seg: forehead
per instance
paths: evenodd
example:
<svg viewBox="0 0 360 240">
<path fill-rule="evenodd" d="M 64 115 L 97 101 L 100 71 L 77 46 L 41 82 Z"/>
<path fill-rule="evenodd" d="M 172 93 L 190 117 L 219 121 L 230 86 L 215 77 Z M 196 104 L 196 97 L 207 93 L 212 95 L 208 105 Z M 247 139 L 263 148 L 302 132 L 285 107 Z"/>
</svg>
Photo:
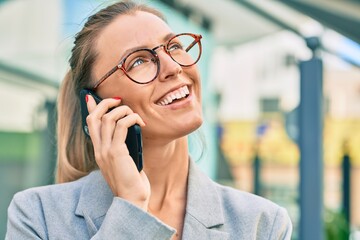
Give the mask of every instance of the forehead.
<svg viewBox="0 0 360 240">
<path fill-rule="evenodd" d="M 117 53 L 117 56 L 128 49 L 140 46 L 147 46 L 155 44 L 166 35 L 171 32 L 172 32 L 169 26 L 161 19 L 155 15 L 147 12 L 137 11 L 138 12 L 119 16 L 102 31 L 97 42 L 97 50 L 100 56 L 110 50 Z"/>
</svg>

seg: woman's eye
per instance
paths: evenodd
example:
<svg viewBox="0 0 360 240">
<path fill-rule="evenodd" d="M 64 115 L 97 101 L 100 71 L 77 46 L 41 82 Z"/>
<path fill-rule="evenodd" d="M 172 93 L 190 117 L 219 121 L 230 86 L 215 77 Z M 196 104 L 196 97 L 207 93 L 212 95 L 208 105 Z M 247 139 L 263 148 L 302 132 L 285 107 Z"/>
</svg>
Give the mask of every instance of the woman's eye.
<svg viewBox="0 0 360 240">
<path fill-rule="evenodd" d="M 145 63 L 147 61 L 143 58 L 138 58 L 136 59 L 132 61 L 131 60 L 131 65 L 130 63 L 127 69 L 127 71 L 129 71 L 136 67 L 140 66 L 140 65 Z"/>
<path fill-rule="evenodd" d="M 173 43 L 169 45 L 168 50 L 169 51 L 182 50 L 183 48 L 183 46 L 179 43 Z"/>
<path fill-rule="evenodd" d="M 138 66 L 139 65 L 140 65 L 145 62 L 143 59 L 138 59 L 131 65 L 134 67 Z"/>
</svg>

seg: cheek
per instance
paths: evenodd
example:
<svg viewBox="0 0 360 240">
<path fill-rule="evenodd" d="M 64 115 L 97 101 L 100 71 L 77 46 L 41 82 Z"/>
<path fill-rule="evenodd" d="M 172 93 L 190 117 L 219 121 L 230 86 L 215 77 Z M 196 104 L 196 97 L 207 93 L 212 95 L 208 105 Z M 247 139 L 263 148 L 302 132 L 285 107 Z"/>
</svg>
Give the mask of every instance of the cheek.
<svg viewBox="0 0 360 240">
<path fill-rule="evenodd" d="M 188 75 L 192 81 L 194 85 L 195 94 L 196 94 L 199 99 L 200 102 L 201 100 L 201 80 L 200 73 L 197 67 L 193 69 L 191 69 L 188 73 Z"/>
<path fill-rule="evenodd" d="M 199 69 L 197 65 L 195 65 L 187 69 L 187 71 L 185 71 L 188 76 L 195 82 L 199 84 L 200 84 L 201 80 L 200 77 L 200 73 Z"/>
<path fill-rule="evenodd" d="M 141 97 L 141 93 L 132 94 L 126 93 L 124 93 L 122 97 L 122 104 L 129 106 L 133 111 L 137 113 L 140 112 L 143 104 L 142 102 L 144 100 L 139 97 Z"/>
<path fill-rule="evenodd" d="M 138 89 L 136 90 L 134 89 L 123 92 L 122 100 L 122 104 L 126 105 L 130 107 L 132 111 L 138 114 L 143 118 L 144 118 L 149 108 L 149 93 L 146 91 L 142 91 Z"/>
<path fill-rule="evenodd" d="M 122 100 L 122 104 L 135 106 L 137 104 L 133 104 L 142 96 L 141 90 L 138 85 L 125 77 L 120 70 L 116 72 L 115 71 L 114 76 L 111 76 L 111 79 L 106 80 L 101 86 L 98 90 L 98 93 L 105 98 L 116 97 L 120 97 Z"/>
</svg>

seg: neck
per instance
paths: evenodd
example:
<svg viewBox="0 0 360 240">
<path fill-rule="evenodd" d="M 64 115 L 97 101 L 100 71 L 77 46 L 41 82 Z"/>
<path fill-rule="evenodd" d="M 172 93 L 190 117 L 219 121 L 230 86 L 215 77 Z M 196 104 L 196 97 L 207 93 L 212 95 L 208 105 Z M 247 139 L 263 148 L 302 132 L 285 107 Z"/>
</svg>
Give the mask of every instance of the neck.
<svg viewBox="0 0 360 240">
<path fill-rule="evenodd" d="M 175 200 L 186 201 L 187 181 L 189 161 L 187 137 L 183 137 L 167 143 L 153 144 L 145 143 L 143 151 L 144 155 L 144 170 L 149 180 L 151 187 L 151 196 L 149 206 L 153 211 L 160 211 L 164 204 L 169 200 Z"/>
</svg>

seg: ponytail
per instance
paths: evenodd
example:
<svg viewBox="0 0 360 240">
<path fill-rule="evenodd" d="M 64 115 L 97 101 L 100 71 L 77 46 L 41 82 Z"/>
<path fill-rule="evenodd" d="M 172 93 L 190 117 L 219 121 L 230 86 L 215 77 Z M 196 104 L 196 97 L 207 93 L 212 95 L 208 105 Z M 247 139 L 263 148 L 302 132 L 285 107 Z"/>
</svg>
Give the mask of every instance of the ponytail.
<svg viewBox="0 0 360 240">
<path fill-rule="evenodd" d="M 58 103 L 58 126 L 57 130 L 58 140 L 58 159 L 57 164 L 56 182 L 60 183 L 75 180 L 85 175 L 96 167 L 91 140 L 85 136 L 82 132 L 80 108 L 80 100 L 77 95 L 75 86 L 71 71 L 69 71 L 66 75 L 62 83 L 59 94 Z"/>
</svg>

